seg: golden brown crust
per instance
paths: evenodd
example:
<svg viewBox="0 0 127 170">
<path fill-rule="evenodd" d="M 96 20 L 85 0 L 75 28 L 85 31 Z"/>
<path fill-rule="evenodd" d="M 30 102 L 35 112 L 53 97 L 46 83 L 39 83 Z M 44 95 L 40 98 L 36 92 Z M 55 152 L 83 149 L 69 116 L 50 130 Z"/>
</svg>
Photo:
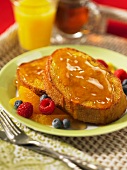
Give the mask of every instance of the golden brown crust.
<svg viewBox="0 0 127 170">
<path fill-rule="evenodd" d="M 70 53 L 75 52 L 76 56 L 79 53 L 87 58 L 87 60 L 91 60 L 91 62 L 99 67 L 104 67 L 100 64 L 96 63 L 96 61 L 88 55 L 84 53 L 78 51 L 74 49 L 67 48 L 61 49 L 55 51 L 48 59 L 47 63 L 46 64 L 46 68 L 44 74 L 44 87 L 46 92 L 55 102 L 59 107 L 66 111 L 74 117 L 74 118 L 85 122 L 97 124 L 107 124 L 112 122 L 120 118 L 126 109 L 127 105 L 127 102 L 126 97 L 122 89 L 121 81 L 117 78 L 111 73 L 107 71 L 108 73 L 108 79 L 110 83 L 114 90 L 112 92 L 112 104 L 109 106 L 104 108 L 102 107 L 95 107 L 90 101 L 88 102 L 81 103 L 73 101 L 71 101 L 68 95 L 67 87 L 63 87 L 62 82 L 60 82 L 56 81 L 55 76 L 57 75 L 57 71 L 54 69 L 55 65 L 54 65 L 53 61 L 55 57 L 60 57 L 60 52 L 62 56 L 62 54 L 63 50 L 68 52 Z M 63 77 L 64 80 L 67 77 Z"/>
<path fill-rule="evenodd" d="M 17 69 L 17 83 L 18 83 L 17 85 L 18 87 L 21 86 L 21 85 L 26 87 L 30 89 L 38 95 L 40 96 L 44 93 L 43 76 L 43 71 L 44 71 L 47 58 L 48 57 L 42 57 L 44 58 L 37 59 L 27 63 L 22 63 Z"/>
</svg>

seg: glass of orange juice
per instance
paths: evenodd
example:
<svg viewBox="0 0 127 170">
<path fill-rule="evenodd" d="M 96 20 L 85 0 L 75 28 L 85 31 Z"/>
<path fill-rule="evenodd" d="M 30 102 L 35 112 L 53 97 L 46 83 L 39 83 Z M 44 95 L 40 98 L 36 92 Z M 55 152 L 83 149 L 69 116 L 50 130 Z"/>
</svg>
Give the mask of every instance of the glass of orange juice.
<svg viewBox="0 0 127 170">
<path fill-rule="evenodd" d="M 27 50 L 31 50 L 42 47 L 50 45 L 50 39 L 52 34 L 52 30 L 54 22 L 56 12 L 57 4 L 57 0 L 12 0 L 13 7 L 15 19 L 18 25 L 18 32 L 19 40 L 21 47 Z"/>
</svg>

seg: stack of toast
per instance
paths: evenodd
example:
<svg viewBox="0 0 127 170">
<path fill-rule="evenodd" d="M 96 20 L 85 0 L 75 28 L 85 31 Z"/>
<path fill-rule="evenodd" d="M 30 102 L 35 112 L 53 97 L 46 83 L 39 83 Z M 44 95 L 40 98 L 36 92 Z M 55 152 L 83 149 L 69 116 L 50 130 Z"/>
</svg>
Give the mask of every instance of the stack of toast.
<svg viewBox="0 0 127 170">
<path fill-rule="evenodd" d="M 122 88 L 121 81 L 116 77 L 106 68 L 100 63 L 96 60 L 87 54 L 78 50 L 70 48 L 62 48 L 55 51 L 49 56 L 44 57 L 30 62 L 21 64 L 17 69 L 17 76 L 18 86 L 22 85 L 30 89 L 38 95 L 40 96 L 45 93 L 54 100 L 56 106 L 67 112 L 69 114 L 75 119 L 86 122 L 99 125 L 103 124 L 107 124 L 112 122 L 118 119 L 122 116 L 125 111 L 127 107 L 127 100 Z"/>
</svg>

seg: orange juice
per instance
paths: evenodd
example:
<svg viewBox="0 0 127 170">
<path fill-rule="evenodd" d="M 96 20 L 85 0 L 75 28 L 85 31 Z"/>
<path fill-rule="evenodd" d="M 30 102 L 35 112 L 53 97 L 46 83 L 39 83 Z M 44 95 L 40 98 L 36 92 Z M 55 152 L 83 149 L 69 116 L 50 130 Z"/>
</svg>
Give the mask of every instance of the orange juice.
<svg viewBox="0 0 127 170">
<path fill-rule="evenodd" d="M 18 26 L 18 30 L 19 40 L 21 45 L 24 49 L 31 50 L 37 48 L 43 47 L 44 46 L 48 46 L 50 43 L 50 39 L 51 37 L 54 20 L 55 19 L 56 7 L 55 5 L 51 3 L 51 0 L 50 1 L 46 0 L 19 0 L 17 5 L 17 1 L 15 1 L 14 6 L 14 10 L 15 16 Z M 55 0 L 52 1 L 55 3 Z"/>
</svg>

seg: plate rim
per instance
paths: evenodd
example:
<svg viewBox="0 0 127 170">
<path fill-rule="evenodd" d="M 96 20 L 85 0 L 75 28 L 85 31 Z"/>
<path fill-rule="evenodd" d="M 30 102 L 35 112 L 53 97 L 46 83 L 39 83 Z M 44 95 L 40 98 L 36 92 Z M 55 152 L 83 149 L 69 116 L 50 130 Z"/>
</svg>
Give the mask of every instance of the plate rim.
<svg viewBox="0 0 127 170">
<path fill-rule="evenodd" d="M 33 129 L 33 130 L 49 134 L 54 135 L 60 136 L 75 137 L 79 137 L 94 136 L 101 135 L 114 132 L 115 131 L 117 131 L 127 126 L 125 122 L 121 122 L 121 121 L 123 118 L 123 117 L 116 121 L 108 125 L 107 125 L 90 130 L 71 130 L 55 129 L 49 126 L 43 125 L 40 124 L 31 120 L 28 121 L 28 123 L 27 123 L 26 119 L 21 117 L 22 116 L 17 115 L 15 116 L 16 113 L 14 113 L 14 115 L 10 113 L 11 112 L 7 110 L 5 106 L 2 106 L 7 113 L 14 118 L 19 122 Z M 18 63 L 18 61 L 23 59 L 30 54 L 38 52 L 42 54 L 43 51 L 52 49 L 54 50 L 60 48 L 68 47 L 80 49 L 84 48 L 84 52 L 85 48 L 90 49 L 95 49 L 101 51 L 103 50 L 109 53 L 111 53 L 117 56 L 117 55 L 120 57 L 125 57 L 125 60 L 127 60 L 127 57 L 124 55 L 119 53 L 112 50 L 107 49 L 105 48 L 88 45 L 55 45 L 53 46 L 44 47 L 30 51 L 24 53 L 19 55 L 11 60 L 1 69 L 0 73 L 0 77 L 1 77 L 3 72 L 12 64 L 16 62 L 17 65 Z M 38 126 L 33 128 L 33 124 L 35 125 L 39 125 L 38 124 L 42 127 L 42 129 L 38 129 Z M 117 121 L 120 124 L 119 127 L 117 125 Z M 127 114 L 123 116 L 127 117 L 127 115 Z M 105 130 L 105 127 L 109 127 L 107 128 Z M 1 106 L 1 102 L 0 100 L 0 104 Z M 32 57 L 35 59 L 37 58 Z M 127 120 L 127 118 L 126 118 L 126 122 Z M 115 128 L 116 126 L 117 126 L 117 128 Z M 1 83 L 0 85 L 1 87 Z M 32 121 L 32 125 L 31 123 Z M 101 127 L 101 131 L 100 129 Z M 30 121 L 30 124 L 29 122 Z M 75 133 L 72 133 L 73 132 Z"/>
</svg>

